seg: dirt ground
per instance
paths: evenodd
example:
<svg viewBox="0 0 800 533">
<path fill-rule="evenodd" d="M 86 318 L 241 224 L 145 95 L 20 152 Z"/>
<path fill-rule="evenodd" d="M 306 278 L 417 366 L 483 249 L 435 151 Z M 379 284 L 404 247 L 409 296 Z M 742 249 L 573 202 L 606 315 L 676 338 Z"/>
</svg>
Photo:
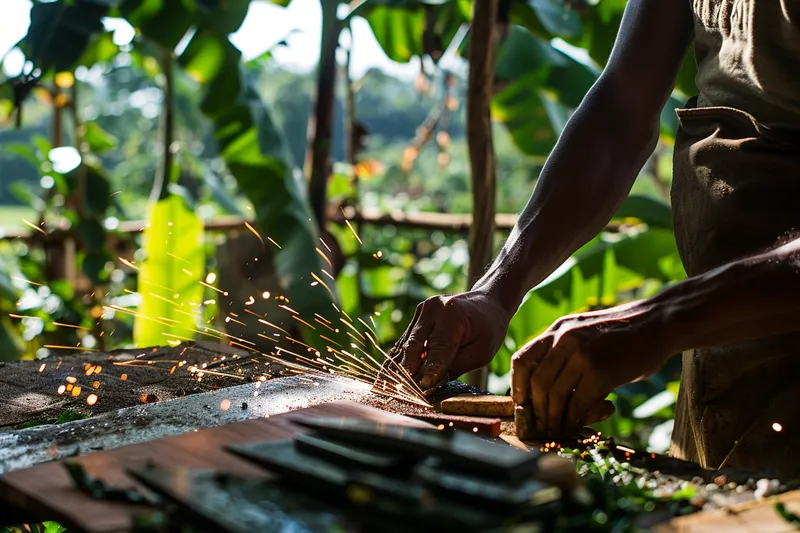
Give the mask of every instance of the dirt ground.
<svg viewBox="0 0 800 533">
<path fill-rule="evenodd" d="M 0 412 L 0 428 L 14 428 L 26 423 L 57 419 L 64 411 L 73 411 L 88 415 L 111 411 L 144 403 L 151 403 L 254 381 L 262 378 L 269 379 L 280 373 L 280 369 L 241 350 L 217 344 L 199 342 L 190 346 L 165 347 L 118 351 L 107 353 L 56 354 L 41 360 L 0 363 L 0 404 L 5 407 Z"/>
</svg>

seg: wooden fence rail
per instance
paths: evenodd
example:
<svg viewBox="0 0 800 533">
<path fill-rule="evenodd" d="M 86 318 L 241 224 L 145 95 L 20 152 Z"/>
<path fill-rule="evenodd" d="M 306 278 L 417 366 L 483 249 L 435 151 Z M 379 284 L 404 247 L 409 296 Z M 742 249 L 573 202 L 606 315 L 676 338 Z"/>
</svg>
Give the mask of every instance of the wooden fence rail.
<svg viewBox="0 0 800 533">
<path fill-rule="evenodd" d="M 472 215 L 425 212 L 384 212 L 378 209 L 360 209 L 358 213 L 352 208 L 345 208 L 343 214 L 340 210 L 330 214 L 329 220 L 338 224 L 344 224 L 346 219 L 352 222 L 378 226 L 394 225 L 398 227 L 467 234 L 472 224 Z M 244 217 L 236 216 L 224 216 L 205 221 L 205 231 L 223 231 L 246 230 Z M 26 239 L 32 236 L 33 230 L 25 228 L 0 228 L 0 239 Z M 497 214 L 495 218 L 496 231 L 509 231 L 516 224 L 517 214 Z M 132 234 L 142 232 L 147 222 L 142 220 L 122 221 L 116 231 Z M 59 232 L 55 231 L 51 237 L 57 239 Z"/>
</svg>

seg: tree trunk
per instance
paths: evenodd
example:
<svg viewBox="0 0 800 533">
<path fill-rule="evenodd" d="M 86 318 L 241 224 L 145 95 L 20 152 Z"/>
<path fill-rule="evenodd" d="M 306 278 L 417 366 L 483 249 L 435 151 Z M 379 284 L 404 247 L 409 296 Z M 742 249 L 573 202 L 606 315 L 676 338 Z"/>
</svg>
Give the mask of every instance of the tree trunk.
<svg viewBox="0 0 800 533">
<path fill-rule="evenodd" d="M 481 0 L 473 3 L 474 8 L 469 49 L 469 73 L 467 99 L 467 139 L 471 166 L 473 206 L 473 223 L 471 228 L 469 245 L 470 259 L 468 274 L 470 285 L 478 280 L 492 260 L 495 218 L 496 180 L 490 107 L 493 90 L 495 45 L 494 35 L 498 12 L 499 0 Z M 482 388 L 486 387 L 488 372 L 484 367 L 468 375 L 467 382 Z"/>
<path fill-rule="evenodd" d="M 161 140 L 163 148 L 163 153 L 160 159 L 148 202 L 152 205 L 169 196 L 169 186 L 171 179 L 173 167 L 173 156 L 172 147 L 174 139 L 175 116 L 174 70 L 172 52 L 166 52 L 162 59 L 162 69 L 164 76 L 163 101 L 161 131 Z"/>
<path fill-rule="evenodd" d="M 325 225 L 327 183 L 332 170 L 331 152 L 336 82 L 336 51 L 342 26 L 337 17 L 337 0 L 320 0 L 322 8 L 322 32 L 320 56 L 318 69 L 315 100 L 311 116 L 309 118 L 308 139 L 305 166 L 305 171 L 309 181 L 309 193 L 311 205 L 320 231 L 324 231 Z"/>
</svg>

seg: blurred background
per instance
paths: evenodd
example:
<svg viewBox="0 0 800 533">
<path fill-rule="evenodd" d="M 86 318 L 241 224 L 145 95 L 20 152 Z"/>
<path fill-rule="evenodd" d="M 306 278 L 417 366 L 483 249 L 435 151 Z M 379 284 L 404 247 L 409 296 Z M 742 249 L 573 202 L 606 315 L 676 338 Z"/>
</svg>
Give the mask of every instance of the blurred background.
<svg viewBox="0 0 800 533">
<path fill-rule="evenodd" d="M 240 318 L 249 310 L 286 326 L 288 307 L 309 321 L 334 309 L 373 325 L 384 350 L 394 344 L 425 297 L 468 289 L 468 271 L 481 271 L 486 261 L 470 253 L 470 233 L 490 232 L 496 253 L 531 193 L 541 167 L 565 123 L 607 61 L 626 0 L 500 0 L 492 35 L 494 87 L 491 102 L 496 225 L 476 228 L 472 221 L 475 188 L 471 176 L 467 119 L 471 22 L 475 8 L 470 0 L 352 0 L 82 0 L 43 2 L 3 0 L 0 18 L 0 360 L 46 358 L 56 346 L 104 351 L 185 342 L 202 323 L 257 343 L 261 326 Z M 606 229 L 525 298 L 485 384 L 494 392 L 507 392 L 511 353 L 562 315 L 645 297 L 684 277 L 673 239 L 669 202 L 672 140 L 677 123 L 673 110 L 694 93 L 694 61 L 687 61 L 663 114 L 661 140 L 618 215 Z M 677 361 L 650 380 L 620 388 L 613 396 L 618 413 L 597 428 L 659 452 L 667 449 L 680 368 Z"/>
</svg>

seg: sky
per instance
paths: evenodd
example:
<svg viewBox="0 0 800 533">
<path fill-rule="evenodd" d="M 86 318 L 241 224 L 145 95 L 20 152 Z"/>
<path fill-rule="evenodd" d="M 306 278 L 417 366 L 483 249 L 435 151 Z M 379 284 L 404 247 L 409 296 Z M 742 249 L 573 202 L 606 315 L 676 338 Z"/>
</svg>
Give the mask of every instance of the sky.
<svg viewBox="0 0 800 533">
<path fill-rule="evenodd" d="M 321 34 L 321 11 L 319 0 L 293 0 L 288 8 L 283 8 L 265 0 L 252 1 L 242 27 L 231 36 L 231 40 L 242 52 L 245 59 L 258 57 L 278 42 L 285 39 L 289 47 L 279 47 L 273 51 L 275 64 L 296 69 L 306 70 L 314 68 L 318 60 Z M 354 47 L 351 57 L 351 67 L 354 78 L 358 78 L 371 68 L 377 67 L 397 76 L 411 78 L 419 71 L 418 61 L 414 60 L 409 64 L 398 64 L 388 59 L 373 36 L 368 24 L 364 19 L 356 17 L 352 23 Z M 26 34 L 29 23 L 30 0 L 0 0 L 0 57 L 4 57 L 9 50 Z M 108 21 L 108 28 L 120 28 L 114 39 L 130 39 L 130 27 L 122 21 Z M 13 54 L 5 64 L 6 74 L 12 74 L 21 66 L 20 62 L 22 58 L 20 54 Z"/>
</svg>

